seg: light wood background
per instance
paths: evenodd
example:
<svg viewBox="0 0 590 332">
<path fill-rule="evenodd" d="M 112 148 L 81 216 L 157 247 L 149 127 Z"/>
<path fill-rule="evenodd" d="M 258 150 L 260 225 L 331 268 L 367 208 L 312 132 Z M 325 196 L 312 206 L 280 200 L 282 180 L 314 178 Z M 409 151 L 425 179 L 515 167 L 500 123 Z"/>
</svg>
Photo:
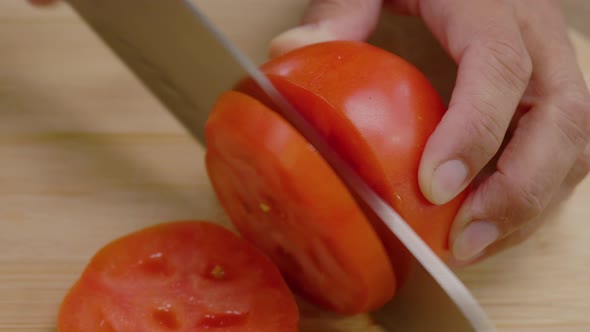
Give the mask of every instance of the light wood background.
<svg viewBox="0 0 590 332">
<path fill-rule="evenodd" d="M 218 207 L 203 168 L 203 150 L 141 85 L 66 5 L 44 10 L 32 9 L 21 0 L 0 1 L 0 331 L 53 331 L 59 303 L 90 257 L 104 244 L 124 234 L 155 223 L 180 219 L 208 219 L 226 222 L 225 216 Z M 501 331 L 590 331 L 590 181 L 586 181 L 554 220 L 525 244 L 479 265 L 461 271 L 460 275 L 496 322 Z M 268 39 L 297 22 L 305 1 L 249 0 L 248 16 L 236 8 L 236 0 L 200 0 L 202 5 L 234 40 L 259 62 L 264 61 Z M 335 317 L 318 317 L 305 310 L 302 328 L 306 331 L 368 331 L 369 320 L 365 316 L 343 320 Z M 590 42 L 579 33 L 572 31 L 582 66 L 590 79 Z M 434 82 L 448 72 L 430 64 Z M 438 53 L 417 54 L 423 60 Z M 387 39 L 383 33 L 376 41 Z"/>
</svg>

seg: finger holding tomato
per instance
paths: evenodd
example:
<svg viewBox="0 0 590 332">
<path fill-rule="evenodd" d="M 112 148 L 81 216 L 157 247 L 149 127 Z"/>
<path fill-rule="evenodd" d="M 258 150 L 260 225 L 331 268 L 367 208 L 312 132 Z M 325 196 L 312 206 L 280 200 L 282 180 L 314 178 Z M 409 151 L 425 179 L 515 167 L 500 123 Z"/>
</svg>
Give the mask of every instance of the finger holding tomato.
<svg viewBox="0 0 590 332">
<path fill-rule="evenodd" d="M 590 96 L 580 70 L 557 4 L 543 0 L 509 2 L 456 0 L 452 1 L 430 0 L 385 1 L 392 10 L 421 17 L 433 34 L 458 65 L 458 77 L 447 111 L 425 145 L 418 172 L 421 192 L 432 204 L 443 205 L 453 200 L 472 184 L 474 188 L 462 205 L 454 221 L 449 239 L 455 263 L 462 265 L 473 263 L 521 242 L 540 226 L 548 209 L 567 196 L 586 175 L 590 164 Z M 383 1 L 327 1 L 317 0 L 310 3 L 301 26 L 286 32 L 272 42 L 271 53 L 275 55 L 316 42 L 332 40 L 365 40 L 376 26 Z"/>
</svg>

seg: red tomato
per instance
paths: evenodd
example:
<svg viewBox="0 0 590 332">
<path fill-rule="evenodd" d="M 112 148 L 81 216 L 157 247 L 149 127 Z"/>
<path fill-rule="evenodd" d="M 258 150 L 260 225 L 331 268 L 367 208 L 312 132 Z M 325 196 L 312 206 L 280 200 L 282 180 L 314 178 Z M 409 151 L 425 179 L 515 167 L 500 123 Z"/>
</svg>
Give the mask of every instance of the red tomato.
<svg viewBox="0 0 590 332">
<path fill-rule="evenodd" d="M 205 222 L 175 222 L 148 228 L 121 238 L 107 245 L 94 256 L 80 278 L 70 291 L 61 306 L 58 323 L 58 332 L 125 331 L 141 332 L 174 331 L 255 331 L 270 332 L 297 331 L 298 311 L 294 298 L 273 262 L 244 240 L 220 226 Z"/>
<path fill-rule="evenodd" d="M 307 120 L 311 122 L 324 136 L 356 169 L 359 173 L 388 203 L 394 207 L 441 258 L 447 259 L 449 255 L 448 236 L 452 222 L 465 196 L 465 192 L 447 204 L 439 207 L 429 203 L 421 193 L 418 182 L 418 169 L 424 146 L 445 112 L 445 107 L 438 94 L 426 78 L 410 63 L 382 49 L 361 42 L 338 41 L 317 44 L 299 49 L 274 59 L 262 66 L 264 72 Z M 387 249 L 394 266 L 399 286 L 408 275 L 412 261 L 411 256 L 404 247 L 380 221 L 369 212 L 369 216 Z M 273 107 L 252 82 L 248 80 L 239 84 L 238 89 L 251 95 Z"/>
<path fill-rule="evenodd" d="M 208 120 L 206 134 L 208 148 L 206 159 L 209 176 L 221 202 L 237 228 L 245 238 L 252 241 L 272 258 L 293 286 L 307 295 L 308 299 L 342 313 L 350 314 L 372 310 L 381 306 L 392 297 L 395 285 L 395 279 L 386 253 L 375 232 L 350 193 L 324 160 L 299 133 L 277 114 L 253 98 L 239 92 L 228 92 L 220 98 Z"/>
<path fill-rule="evenodd" d="M 309 265 L 309 243 L 315 241 L 318 227 L 326 234 L 323 241 L 332 247 L 349 248 L 343 252 L 332 250 L 329 255 L 342 266 L 358 266 L 350 256 L 362 251 L 366 261 L 380 261 L 377 243 L 385 245 L 399 287 L 408 275 L 413 262 L 411 255 L 379 219 L 363 206 L 349 200 L 347 190 L 318 159 L 313 149 L 305 155 L 303 139 L 261 106 L 234 94 L 226 94 L 220 98 L 207 129 L 209 149 L 207 159 L 210 177 L 220 199 L 240 232 L 271 256 L 290 280 L 304 290 L 310 298 L 340 312 L 357 312 L 377 307 L 385 297 L 375 297 L 361 305 L 356 287 L 341 287 L 339 292 L 325 285 L 339 285 L 333 269 L 323 265 Z M 372 187 L 407 220 L 410 225 L 441 258 L 447 259 L 449 255 L 448 235 L 452 221 L 466 195 L 466 191 L 447 204 L 439 207 L 429 203 L 421 193 L 418 183 L 418 167 L 426 142 L 446 111 L 442 101 L 428 80 L 413 66 L 404 60 L 384 50 L 359 42 L 338 41 L 321 43 L 301 48 L 269 61 L 261 67 L 281 92 L 355 168 Z M 362 250 L 351 245 L 352 239 L 341 233 L 341 223 L 359 219 L 357 209 L 363 211 L 381 240 L 350 231 L 369 249 Z M 350 285 L 363 272 L 362 280 L 378 279 L 383 280 L 389 277 L 389 270 L 367 270 L 368 262 L 358 270 L 342 269 L 339 282 Z M 276 108 L 249 78 L 237 85 L 236 90 L 252 97 L 271 109 Z M 389 283 L 367 284 L 365 290 L 389 289 L 381 295 L 391 296 Z M 271 210 L 261 213 L 257 206 L 266 207 L 272 201 Z M 355 220 L 355 227 L 364 227 L 364 223 Z"/>
</svg>

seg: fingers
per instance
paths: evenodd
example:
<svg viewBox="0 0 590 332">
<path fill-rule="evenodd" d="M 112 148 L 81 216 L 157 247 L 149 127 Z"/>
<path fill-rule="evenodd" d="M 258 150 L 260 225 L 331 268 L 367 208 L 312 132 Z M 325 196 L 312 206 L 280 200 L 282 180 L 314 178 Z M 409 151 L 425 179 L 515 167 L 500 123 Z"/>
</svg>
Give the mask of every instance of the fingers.
<svg viewBox="0 0 590 332">
<path fill-rule="evenodd" d="M 465 267 L 480 262 L 509 248 L 512 248 L 524 242 L 541 227 L 543 223 L 539 220 L 538 222 L 528 224 L 526 228 L 522 228 L 499 240 L 490 245 L 486 250 L 473 257 L 469 260 L 459 260 L 455 258 L 451 258 L 450 264 L 454 267 Z"/>
<path fill-rule="evenodd" d="M 533 220 L 523 225 L 497 241 L 492 243 L 483 251 L 468 260 L 462 260 L 452 259 L 450 264 L 459 267 L 470 265 L 484 260 L 510 248 L 520 245 L 534 234 L 539 229 L 556 216 L 566 199 L 572 195 L 574 187 L 583 179 L 582 174 L 587 175 L 590 161 L 590 146 L 589 144 L 583 158 L 579 159 L 570 172 L 573 176 L 568 176 L 562 185 L 560 189 L 553 198 L 549 205 L 543 212 L 543 213 Z"/>
<path fill-rule="evenodd" d="M 543 212 L 540 216 L 529 222 L 492 243 L 484 250 L 466 260 L 451 259 L 450 264 L 456 267 L 461 267 L 477 263 L 508 249 L 517 246 L 532 236 L 535 232 L 556 215 L 558 209 L 565 200 L 573 194 L 575 188 L 590 172 L 590 144 L 588 144 L 583 154 L 570 170 L 559 190 L 553 198 L 549 206 Z"/>
<path fill-rule="evenodd" d="M 499 150 L 511 119 L 527 86 L 532 69 L 532 64 L 511 8 L 494 1 L 481 1 L 473 2 L 424 0 L 421 9 L 425 18 L 435 17 L 429 21 L 433 30 L 438 31 L 444 45 L 459 64 L 457 81 L 447 112 L 426 145 L 419 170 L 420 187 L 427 199 L 436 204 L 443 204 L 451 200 L 466 187 Z M 443 13 L 440 17 L 429 13 L 435 11 Z M 471 15 L 461 14 L 467 12 Z"/>
<path fill-rule="evenodd" d="M 567 176 L 587 145 L 590 134 L 590 96 L 583 80 L 572 49 L 567 41 L 566 29 L 553 6 L 547 1 L 535 1 L 535 11 L 531 14 L 530 7 L 526 9 L 526 18 L 520 19 L 524 23 L 523 36 L 529 50 L 535 69 L 531 82 L 531 90 L 535 95 L 533 107 L 521 117 L 511 140 L 499 158 L 496 171 L 477 188 L 468 198 L 461 209 L 453 227 L 451 238 L 455 259 L 465 262 L 500 250 L 522 238 L 519 234 L 531 227 L 559 192 L 562 185 L 567 184 Z"/>
<path fill-rule="evenodd" d="M 511 141 L 498 161 L 497 170 L 470 195 L 462 207 L 453 227 L 451 238 L 455 258 L 462 260 L 469 260 L 480 253 L 494 242 L 510 234 L 540 215 L 564 181 L 568 172 L 576 160 L 588 137 L 588 129 L 584 128 L 588 102 L 584 101 L 589 97 L 563 97 L 554 101 L 546 101 L 534 108 L 522 118 Z"/>
<path fill-rule="evenodd" d="M 315 43 L 332 40 L 363 40 L 367 38 L 374 29 L 378 21 L 382 0 L 312 0 L 309 5 L 303 19 L 303 25 L 287 31 L 273 39 L 270 48 L 270 56 L 274 57 L 296 48 Z"/>
</svg>

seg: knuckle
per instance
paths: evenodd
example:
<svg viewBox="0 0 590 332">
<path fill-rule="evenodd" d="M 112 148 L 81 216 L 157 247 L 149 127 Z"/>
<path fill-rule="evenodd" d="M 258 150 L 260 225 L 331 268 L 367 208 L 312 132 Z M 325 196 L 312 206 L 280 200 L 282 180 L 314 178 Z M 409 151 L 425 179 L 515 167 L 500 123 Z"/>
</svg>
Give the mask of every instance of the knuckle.
<svg viewBox="0 0 590 332">
<path fill-rule="evenodd" d="M 526 183 L 517 180 L 503 172 L 499 171 L 494 174 L 478 188 L 474 199 L 470 204 L 474 209 L 474 214 L 478 215 L 478 218 L 490 218 L 497 222 L 501 230 L 507 234 L 519 229 L 539 217 L 543 212 L 546 206 L 547 197 L 543 195 L 543 185 L 537 185 L 531 186 Z"/>
<path fill-rule="evenodd" d="M 504 197 L 502 200 L 506 203 L 502 212 L 511 223 L 517 223 L 511 227 L 522 225 L 538 217 L 547 205 L 550 198 L 550 191 L 546 190 L 552 185 L 546 179 L 532 178 L 516 178 L 501 171 L 501 178 L 497 192 L 504 192 Z"/>
<path fill-rule="evenodd" d="M 522 43 L 517 43 L 501 40 L 503 39 L 496 39 L 484 45 L 485 51 L 489 58 L 489 65 L 491 70 L 490 75 L 490 80 L 494 82 L 499 79 L 506 87 L 521 90 L 527 86 L 532 73 L 533 66 L 532 60 Z"/>
<path fill-rule="evenodd" d="M 575 92 L 575 89 L 571 89 L 569 93 L 563 94 L 559 102 L 556 102 L 557 113 L 559 120 L 555 122 L 561 132 L 571 144 L 582 148 L 586 146 L 590 137 L 590 95 L 586 92 Z"/>
<path fill-rule="evenodd" d="M 502 143 L 506 130 L 506 125 L 499 117 L 500 112 L 497 110 L 497 106 L 482 99 L 477 105 L 470 106 L 474 114 L 471 121 L 467 121 L 464 128 L 471 139 L 470 143 L 477 153 L 489 158 L 496 154 Z"/>
<path fill-rule="evenodd" d="M 536 190 L 531 190 L 528 188 L 520 188 L 513 186 L 514 193 L 512 196 L 513 207 L 517 212 L 518 218 L 524 221 L 529 221 L 537 217 L 542 213 L 544 209 L 546 204 L 542 194 Z"/>
</svg>

